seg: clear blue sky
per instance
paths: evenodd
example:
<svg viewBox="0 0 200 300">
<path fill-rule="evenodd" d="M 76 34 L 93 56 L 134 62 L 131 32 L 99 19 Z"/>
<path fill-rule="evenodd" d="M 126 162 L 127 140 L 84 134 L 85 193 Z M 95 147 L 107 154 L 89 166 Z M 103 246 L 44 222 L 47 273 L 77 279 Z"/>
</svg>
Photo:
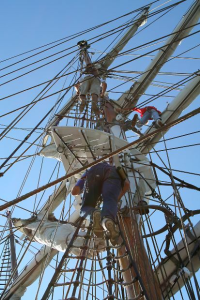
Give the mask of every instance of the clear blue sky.
<svg viewBox="0 0 200 300">
<path fill-rule="evenodd" d="M 44 0 L 22 1 L 2 1 L 0 6 L 1 10 L 1 17 L 0 21 L 1 33 L 0 61 L 84 30 L 120 16 L 149 3 L 148 1 L 114 0 L 107 1 L 103 0 L 98 2 L 89 0 L 81 1 L 70 1 L 64 0 L 60 1 Z M 145 30 L 133 37 L 124 50 L 133 48 L 165 35 L 170 34 L 193 1 L 188 0 L 172 10 L 156 22 L 157 15 L 149 19 L 147 25 L 153 21 L 155 22 Z M 10 83 L 1 86 L 1 98 L 53 78 L 58 71 L 71 60 L 74 54 L 70 54 L 54 63 Z M 8 201 L 16 198 L 26 172 L 30 163 L 30 159 L 15 164 L 0 180 L 1 190 L 0 197 Z M 200 164 L 199 153 L 199 146 L 195 146 L 176 150 L 169 151 L 170 159 L 172 168 L 191 172 L 198 173 Z M 87 40 L 114 28 L 130 20 L 135 15 L 131 15 L 72 40 L 46 53 L 1 71 L 0 76 L 26 65 L 46 56 L 73 46 L 80 40 L 85 39 Z M 15 127 L 33 128 L 57 100 L 58 94 L 41 102 Z M 30 102 L 43 87 L 35 89 L 0 102 L 0 115 Z M 185 59 L 175 59 L 165 65 L 161 71 L 191 73 L 199 70 L 199 60 Z M 198 116 L 170 130 L 166 137 L 170 137 L 200 130 Z M 27 181 L 21 192 L 23 194 L 37 187 L 39 169 L 41 164 L 41 158 L 37 157 Z M 180 191 L 187 209 L 198 209 L 200 204 L 197 192 L 186 190 Z M 119 68 L 123 70 L 144 71 L 153 57 L 145 57 Z M 199 134 L 167 142 L 168 148 L 199 143 Z M 199 40 L 199 33 L 181 42 L 174 55 L 179 54 L 198 44 Z M 5 138 L 1 143 L 0 158 L 6 158 L 18 144 L 19 142 Z M 44 168 L 39 185 L 46 184 L 56 163 L 47 158 L 44 162 Z M 170 97 L 162 97 L 151 103 L 161 110 L 165 109 L 167 102 L 171 102 L 174 96 L 178 94 L 178 89 L 166 94 Z M 92 52 L 105 51 L 106 47 L 113 41 L 114 35 L 92 45 Z M 184 78 L 179 76 L 164 76 L 157 76 L 155 80 L 160 81 L 159 84 L 174 83 Z M 39 63 L 9 75 L 0 78 L 1 84 L 43 63 Z M 180 173 L 174 173 L 180 178 L 199 186 L 199 177 Z M 27 132 L 20 130 L 13 130 L 8 133 L 8 137 L 20 139 L 24 138 Z M 18 113 L 15 113 L 0 119 L 0 126 L 9 124 Z M 199 46 L 181 56 L 199 58 Z M 14 59 L 1 62 L 0 69 L 29 55 L 27 54 Z M 30 214 L 22 210 L 16 209 L 14 213 L 15 217 L 29 218 Z M 37 286 L 36 284 L 29 288 L 27 293 L 23 299 L 36 299 L 32 296 Z M 161 8 L 176 2 L 161 0 L 152 5 L 151 10 L 165 3 Z M 147 48 L 135 50 L 134 54 L 143 54 L 163 44 L 159 44 Z M 165 88 L 152 86 L 145 92 L 149 94 L 156 94 Z M 159 229 L 164 223 L 163 217 L 152 219 L 154 226 Z M 32 210 L 34 197 L 23 202 L 22 207 Z M 123 82 L 123 81 L 108 79 L 108 90 Z M 116 66 L 120 63 L 135 58 L 131 56 L 126 56 L 115 61 L 112 66 Z M 184 113 L 188 112 L 198 107 L 200 102 L 198 97 Z M 112 91 L 123 92 L 131 86 L 129 82 Z M 164 200 L 169 194 L 168 188 L 162 188 L 162 193 Z M 64 80 L 52 90 L 53 92 L 63 87 Z M 117 93 L 110 93 L 111 99 L 116 99 L 121 95 Z M 35 153 L 35 147 L 26 152 L 31 155 Z M 45 195 L 43 202 L 53 190 L 49 189 Z M 141 97 L 140 102 L 146 100 L 150 97 L 145 95 Z M 157 157 L 153 154 L 153 158 L 157 164 L 161 164 Z M 166 161 L 166 156 L 165 152 L 160 152 L 162 158 Z M 158 237 L 160 245 L 165 235 Z M 163 144 L 159 144 L 156 149 L 163 149 Z M 93 59 L 97 59 L 100 53 L 95 53 Z M 200 219 L 196 216 L 193 220 L 194 224 Z M 31 142 L 37 137 L 36 133 L 30 140 Z M 4 225 L 4 218 L 1 218 L 1 225 Z M 33 256 L 29 255 L 26 259 L 26 262 Z M 69 96 L 65 98 L 65 103 L 71 95 L 69 92 Z M 199 30 L 199 24 L 193 31 Z M 46 121 L 39 127 L 45 127 Z M 58 176 L 63 174 L 62 168 Z M 69 78 L 66 85 L 71 83 Z M 55 58 L 63 55 L 59 53 Z M 50 58 L 43 62 L 50 62 Z M 21 154 L 21 149 L 17 154 Z M 41 245 L 36 245 L 39 249 Z M 45 279 L 48 280 L 48 274 Z M 55 174 L 52 179 L 56 178 Z"/>
</svg>

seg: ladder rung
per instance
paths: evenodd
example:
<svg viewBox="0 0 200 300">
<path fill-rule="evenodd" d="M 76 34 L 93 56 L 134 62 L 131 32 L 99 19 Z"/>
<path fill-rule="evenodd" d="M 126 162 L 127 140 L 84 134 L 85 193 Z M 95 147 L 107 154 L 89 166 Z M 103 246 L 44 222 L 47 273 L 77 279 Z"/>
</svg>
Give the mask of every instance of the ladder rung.
<svg viewBox="0 0 200 300">
<path fill-rule="evenodd" d="M 3 273 L 7 272 L 6 273 L 10 272 L 10 270 L 4 270 L 6 271 L 3 270 L 1 271 L 0 272 L 0 273 L 5 272 Z"/>
<path fill-rule="evenodd" d="M 0 281 L 6 281 L 6 279 L 0 279 Z"/>
</svg>

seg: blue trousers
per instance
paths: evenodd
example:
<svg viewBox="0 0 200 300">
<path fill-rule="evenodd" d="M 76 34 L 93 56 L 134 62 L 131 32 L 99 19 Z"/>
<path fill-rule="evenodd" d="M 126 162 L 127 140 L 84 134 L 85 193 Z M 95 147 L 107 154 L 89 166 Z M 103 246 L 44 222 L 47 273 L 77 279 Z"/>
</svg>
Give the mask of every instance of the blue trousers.
<svg viewBox="0 0 200 300">
<path fill-rule="evenodd" d="M 87 215 L 91 215 L 94 210 L 97 203 L 99 197 L 102 195 L 103 205 L 101 213 L 101 217 L 107 217 L 111 218 L 115 220 L 117 213 L 117 205 L 118 197 L 121 191 L 121 180 L 116 170 L 116 168 L 109 165 L 105 163 L 100 163 L 88 170 L 85 188 L 81 210 L 81 216 Z"/>
<path fill-rule="evenodd" d="M 148 120 L 153 119 L 155 120 L 153 121 L 158 121 L 156 120 L 160 119 L 160 115 L 159 114 L 155 109 L 150 109 L 152 110 L 147 110 L 144 114 L 142 118 L 136 123 L 136 126 L 140 128 L 148 122 Z"/>
</svg>

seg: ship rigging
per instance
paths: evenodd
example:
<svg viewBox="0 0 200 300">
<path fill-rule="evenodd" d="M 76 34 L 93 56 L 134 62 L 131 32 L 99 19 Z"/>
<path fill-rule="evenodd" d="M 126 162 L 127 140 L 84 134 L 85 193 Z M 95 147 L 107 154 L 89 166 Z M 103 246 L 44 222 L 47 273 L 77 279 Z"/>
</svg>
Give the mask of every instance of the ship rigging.
<svg viewBox="0 0 200 300">
<path fill-rule="evenodd" d="M 1 102 L 23 99 L 3 110 L 0 116 L 2 120 L 0 137 L 3 153 L 0 162 L 0 176 L 4 189 L 0 207 L 2 217 L 1 238 L 0 300 L 39 299 L 200 299 L 199 277 L 200 259 L 199 241 L 200 229 L 198 198 L 200 189 L 197 152 L 199 132 L 197 119 L 200 112 L 198 101 L 200 90 L 200 73 L 197 64 L 200 58 L 192 56 L 192 51 L 198 48 L 200 1 L 196 0 L 188 8 L 184 1 L 178 1 L 172 4 L 155 1 L 123 15 L 56 41 L 1 61 L 1 86 L 6 92 L 1 97 Z M 108 227 L 102 225 L 100 236 L 95 231 L 95 218 L 80 214 L 84 199 L 83 195 L 73 195 L 73 189 L 83 174 L 103 162 L 117 168 L 130 184 L 118 202 L 118 210 L 115 227 L 119 234 L 114 243 Z M 142 41 L 142 35 L 153 27 L 154 32 L 158 23 L 181 5 L 188 10 L 172 32 L 167 31 L 159 36 L 152 34 L 147 41 Z M 54 76 L 16 90 L 16 83 L 56 64 Z M 155 106 L 161 110 L 153 120 L 139 125 L 140 119 L 133 110 L 140 110 L 148 106 L 148 111 L 158 111 Z M 95 208 L 102 212 L 104 197 L 100 198 Z M 182 67 L 183 62 L 191 61 L 189 70 Z M 177 61 L 179 69 L 173 68 L 173 61 Z M 141 62 L 145 70 L 136 69 Z M 34 98 L 22 96 L 34 93 Z M 11 91 L 5 87 L 15 85 Z M 106 49 L 100 46 L 106 41 Z M 139 38 L 139 45 L 133 42 Z M 177 154 L 172 157 L 174 150 Z"/>
</svg>

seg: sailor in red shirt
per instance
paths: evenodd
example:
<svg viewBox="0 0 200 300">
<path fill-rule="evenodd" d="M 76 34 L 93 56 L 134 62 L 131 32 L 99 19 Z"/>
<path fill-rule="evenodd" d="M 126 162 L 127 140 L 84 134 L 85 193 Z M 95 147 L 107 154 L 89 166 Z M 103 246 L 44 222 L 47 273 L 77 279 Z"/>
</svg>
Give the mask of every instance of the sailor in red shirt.
<svg viewBox="0 0 200 300">
<path fill-rule="evenodd" d="M 160 127 L 164 125 L 163 124 L 160 117 L 161 113 L 156 107 L 152 106 L 147 106 L 143 108 L 133 108 L 132 110 L 137 112 L 140 114 L 141 118 L 142 119 L 138 120 L 138 115 L 135 115 L 133 118 L 134 121 L 136 126 L 139 128 L 140 128 L 144 125 L 148 123 L 149 120 L 154 120 L 156 125 L 156 126 Z"/>
<path fill-rule="evenodd" d="M 136 126 L 135 125 L 139 128 L 143 127 L 142 126 L 147 124 L 149 120 L 154 120 L 155 122 L 156 127 L 160 127 L 164 125 L 163 124 L 161 120 L 161 113 L 156 107 L 152 106 L 145 106 L 147 107 L 140 108 L 136 108 L 136 107 L 131 109 L 129 108 L 121 109 L 121 112 L 130 110 L 135 111 L 139 113 L 141 117 L 141 119 L 139 119 L 137 114 L 134 115 L 132 122 L 132 126 Z"/>
<path fill-rule="evenodd" d="M 134 108 L 131 110 L 136 111 L 140 114 L 141 118 L 142 118 L 144 114 L 147 110 L 152 110 L 150 109 L 156 110 L 160 115 L 161 113 L 156 107 L 152 106 L 146 106 L 148 107 L 140 108 Z"/>
</svg>

